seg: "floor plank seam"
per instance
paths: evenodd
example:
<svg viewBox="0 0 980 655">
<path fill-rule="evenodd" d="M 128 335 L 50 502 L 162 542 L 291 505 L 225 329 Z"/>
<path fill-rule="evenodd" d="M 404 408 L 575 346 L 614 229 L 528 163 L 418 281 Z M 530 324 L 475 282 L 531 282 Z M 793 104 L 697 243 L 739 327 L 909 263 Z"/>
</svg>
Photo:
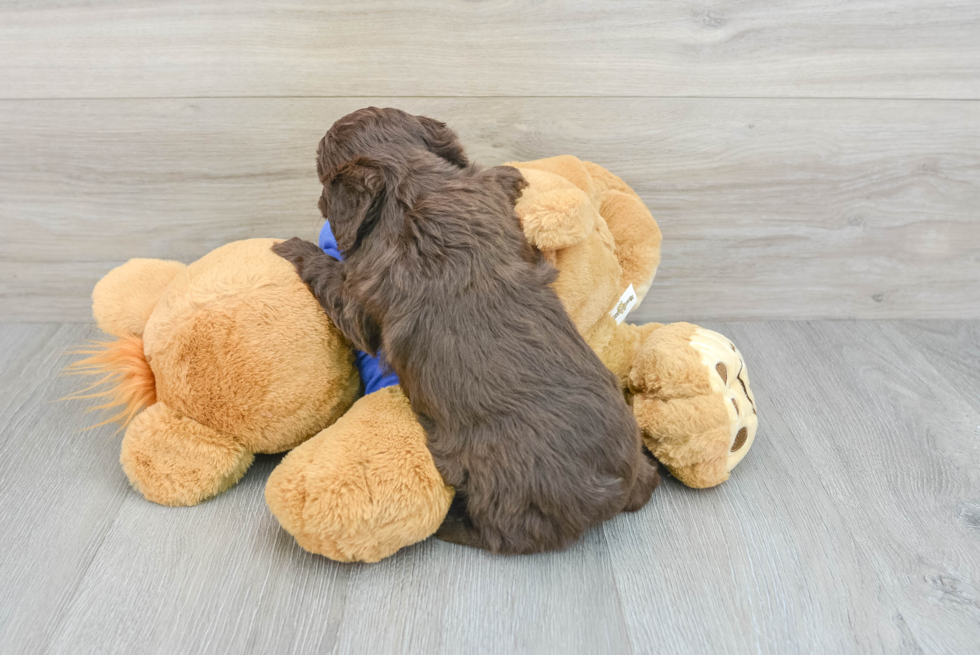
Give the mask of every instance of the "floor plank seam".
<svg viewBox="0 0 980 655">
<path fill-rule="evenodd" d="M 92 566 L 96 560 L 113 528 L 118 521 L 125 503 L 125 497 L 119 503 L 111 521 L 107 524 L 91 554 L 87 559 L 83 568 L 72 585 L 68 596 L 63 598 L 59 612 L 60 616 L 57 622 L 49 633 L 47 642 L 44 649 L 44 653 L 50 653 L 56 640 L 69 617 L 70 611 L 83 588 L 83 584 L 87 578 Z"/>
<path fill-rule="evenodd" d="M 602 553 L 610 572 L 612 585 L 615 592 L 615 598 L 617 606 L 621 629 L 625 635 L 630 648 L 630 655 L 638 654 L 637 646 L 626 619 L 625 606 L 623 600 L 623 594 L 618 577 L 616 568 L 613 561 L 608 544 L 609 542 L 608 523 L 604 523 L 599 526 L 600 533 L 602 540 Z M 634 520 L 641 520 L 643 519 L 639 516 L 640 512 L 634 512 L 630 518 Z"/>
</svg>

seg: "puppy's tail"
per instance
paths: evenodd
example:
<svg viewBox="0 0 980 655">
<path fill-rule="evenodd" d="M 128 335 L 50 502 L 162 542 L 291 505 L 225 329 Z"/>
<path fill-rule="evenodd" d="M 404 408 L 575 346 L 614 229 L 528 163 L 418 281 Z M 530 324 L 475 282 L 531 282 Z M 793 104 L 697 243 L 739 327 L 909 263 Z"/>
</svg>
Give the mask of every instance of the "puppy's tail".
<svg viewBox="0 0 980 655">
<path fill-rule="evenodd" d="M 111 422 L 119 423 L 122 430 L 138 412 L 156 402 L 155 377 L 145 356 L 142 339 L 136 336 L 126 335 L 114 341 L 95 341 L 67 353 L 73 355 L 88 355 L 83 359 L 69 364 L 65 369 L 65 373 L 71 375 L 100 376 L 92 384 L 66 397 L 61 400 L 92 399 L 105 400 L 102 404 L 91 407 L 88 411 L 119 409 L 115 414 L 103 421 L 86 429 L 96 428 Z"/>
</svg>

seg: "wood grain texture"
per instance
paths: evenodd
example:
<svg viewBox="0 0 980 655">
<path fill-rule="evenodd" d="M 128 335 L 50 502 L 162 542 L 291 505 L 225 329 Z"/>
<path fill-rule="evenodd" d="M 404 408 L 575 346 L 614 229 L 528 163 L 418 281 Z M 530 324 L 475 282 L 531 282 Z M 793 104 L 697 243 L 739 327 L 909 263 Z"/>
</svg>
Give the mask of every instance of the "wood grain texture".
<svg viewBox="0 0 980 655">
<path fill-rule="evenodd" d="M 595 2 L 433 1 L 398 3 L 382 0 L 325 3 L 307 0 L 280 3 L 246 1 L 232 4 L 189 0 L 162 3 L 139 0 L 91 2 L 32 1 L 0 3 L 0 98 L 255 96 L 489 96 L 678 96 L 905 97 L 980 98 L 980 5 L 970 0 L 943 0 L 935 2 L 864 0 L 777 0 L 648 2 L 641 0 Z"/>
<path fill-rule="evenodd" d="M 179 509 L 155 505 L 129 490 L 111 526 L 50 639 L 50 651 L 56 653 L 131 653 L 135 651 L 164 653 L 245 653 L 330 652 L 336 643 L 338 627 L 344 615 L 352 567 L 307 554 L 278 525 L 266 508 L 263 493 L 265 481 L 279 457 L 261 457 L 239 485 L 226 494 L 195 508 Z"/>
<path fill-rule="evenodd" d="M 75 435 L 88 421 L 78 403 L 49 403 L 75 387 L 74 380 L 54 377 L 66 346 L 95 334 L 88 326 L 0 325 L 0 521 L 5 526 L 0 561 L 0 651 L 67 653 L 344 652 L 431 653 L 847 653 L 968 653 L 980 649 L 980 452 L 976 448 L 980 411 L 961 396 L 955 370 L 928 345 L 956 343 L 969 352 L 980 350 L 980 322 L 772 322 L 707 324 L 733 338 L 748 360 L 762 421 L 754 448 L 728 482 L 713 490 L 693 491 L 668 478 L 642 511 L 607 522 L 565 552 L 509 559 L 436 541 L 421 542 L 376 565 L 340 564 L 303 552 L 279 527 L 264 505 L 263 484 L 279 458 L 262 456 L 238 486 L 197 508 L 164 508 L 147 502 L 127 487 L 118 463 L 118 438 L 109 428 Z"/>
<path fill-rule="evenodd" d="M 947 321 L 908 321 L 889 326 L 892 331 L 892 338 L 902 343 L 906 348 L 924 353 L 936 366 L 941 367 L 947 380 L 960 396 L 976 410 L 980 412 L 980 326 L 975 322 Z M 974 433 L 980 444 L 980 424 Z"/>
<path fill-rule="evenodd" d="M 124 499 L 131 493 L 118 463 L 119 444 L 111 428 L 80 432 L 97 421 L 83 413 L 83 403 L 56 401 L 79 388 L 77 379 L 59 377 L 59 371 L 70 360 L 64 356 L 65 350 L 99 333 L 87 325 L 34 325 L 4 325 L 0 331 L 0 523 L 3 527 L 0 542 L 0 653 L 43 653 L 84 577 L 87 569 L 99 551 Z"/>
<path fill-rule="evenodd" d="M 782 318 L 980 318 L 980 102 L 698 99 L 397 99 L 390 98 L 169 100 L 0 102 L 0 315 L 9 320 L 90 320 L 88 293 L 101 274 L 132 256 L 192 260 L 229 241 L 256 236 L 313 238 L 320 226 L 313 155 L 317 141 L 334 119 L 360 106 L 390 104 L 450 121 L 475 159 L 488 164 L 568 153 L 598 162 L 624 177 L 645 199 L 664 232 L 663 261 L 653 288 L 633 321 Z"/>
<path fill-rule="evenodd" d="M 977 448 L 978 410 L 966 403 L 949 382 L 948 368 L 896 336 L 902 323 L 851 322 L 747 324 L 723 327 L 751 361 L 753 388 L 763 403 L 759 413 L 771 424 L 772 444 L 782 450 L 782 471 L 771 480 L 776 483 L 788 476 L 807 477 L 819 485 L 811 496 L 796 501 L 802 512 L 810 508 L 837 515 L 843 526 L 823 548 L 843 548 L 847 539 L 862 557 L 858 566 L 880 597 L 890 599 L 877 613 L 883 627 L 876 637 L 862 640 L 868 650 L 968 653 L 980 648 L 980 532 L 976 518 L 980 502 L 980 452 Z M 841 595 L 843 569 L 835 565 L 825 574 L 810 570 L 809 579 L 831 576 L 825 593 Z M 859 625 L 868 607 L 847 599 L 848 626 Z M 825 529 L 816 522 L 806 529 L 813 534 Z"/>
</svg>

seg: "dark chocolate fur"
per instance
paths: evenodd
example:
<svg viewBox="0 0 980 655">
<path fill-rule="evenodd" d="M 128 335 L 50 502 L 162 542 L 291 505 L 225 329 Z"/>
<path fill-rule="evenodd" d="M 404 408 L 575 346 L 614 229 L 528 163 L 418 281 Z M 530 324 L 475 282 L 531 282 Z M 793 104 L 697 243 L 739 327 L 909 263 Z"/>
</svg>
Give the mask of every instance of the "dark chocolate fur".
<svg viewBox="0 0 980 655">
<path fill-rule="evenodd" d="M 345 259 L 342 263 L 324 254 L 316 245 L 296 239 L 277 245 L 274 251 L 292 262 L 335 324 L 358 348 L 374 353 L 382 349 L 428 434 L 428 447 L 444 480 L 456 488 L 456 499 L 437 537 L 506 554 L 565 548 L 589 528 L 623 511 L 641 508 L 659 481 L 655 465 L 642 454 L 639 430 L 613 376 L 584 341 L 550 286 L 557 273 L 527 244 L 513 207 L 526 182 L 518 170 L 510 167 L 482 168 L 469 162 L 454 132 L 442 123 L 396 110 L 367 108 L 339 119 L 320 143 L 317 168 L 324 187 L 319 207 L 329 221 Z"/>
</svg>

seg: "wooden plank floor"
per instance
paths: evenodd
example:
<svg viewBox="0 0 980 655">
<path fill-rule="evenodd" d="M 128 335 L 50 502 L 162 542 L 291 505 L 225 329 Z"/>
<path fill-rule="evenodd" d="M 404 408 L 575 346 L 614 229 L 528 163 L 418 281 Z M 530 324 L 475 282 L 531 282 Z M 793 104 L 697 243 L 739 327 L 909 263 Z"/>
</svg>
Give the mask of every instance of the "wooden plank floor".
<svg viewBox="0 0 980 655">
<path fill-rule="evenodd" d="M 978 652 L 980 648 L 980 407 L 980 325 L 977 321 L 708 323 L 733 338 L 748 359 L 763 421 L 754 448 L 729 481 L 714 490 L 694 491 L 668 478 L 645 509 L 597 528 L 565 553 L 506 558 L 430 540 L 375 565 L 340 564 L 303 552 L 279 527 L 263 503 L 263 484 L 279 458 L 262 456 L 238 487 L 198 507 L 177 509 L 152 505 L 129 488 L 118 463 L 119 436 L 110 427 L 79 433 L 89 421 L 80 402 L 53 402 L 72 390 L 78 381 L 58 376 L 66 348 L 97 333 L 86 325 L 34 324 L 0 325 L 0 634 L 0 653 L 402 652 L 466 653 L 697 653 Z"/>
</svg>

